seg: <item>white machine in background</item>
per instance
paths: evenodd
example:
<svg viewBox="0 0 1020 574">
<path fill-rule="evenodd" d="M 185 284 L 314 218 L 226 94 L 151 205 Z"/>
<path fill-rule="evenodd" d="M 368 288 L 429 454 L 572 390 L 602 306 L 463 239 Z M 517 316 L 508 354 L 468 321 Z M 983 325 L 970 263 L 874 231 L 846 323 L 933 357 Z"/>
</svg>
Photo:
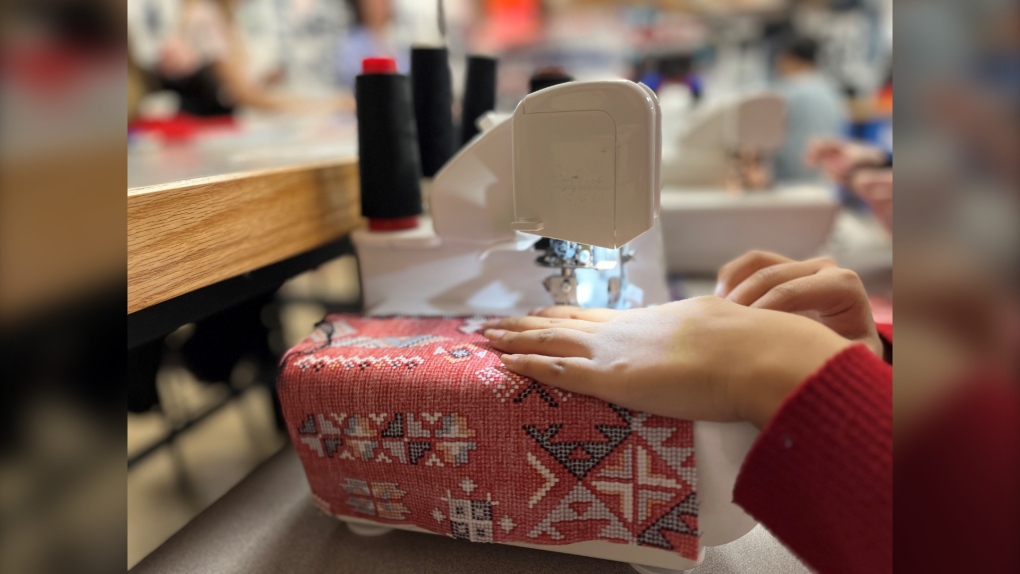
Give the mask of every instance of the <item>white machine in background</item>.
<svg viewBox="0 0 1020 574">
<path fill-rule="evenodd" d="M 662 165 L 662 179 L 665 186 L 725 187 L 738 174 L 747 155 L 753 155 L 763 162 L 768 161 L 781 146 L 785 138 L 786 120 L 785 101 L 778 95 L 769 91 L 754 94 L 721 98 L 707 101 L 692 111 L 677 133 L 668 134 Z"/>
<path fill-rule="evenodd" d="M 663 184 L 660 216 L 669 273 L 714 275 L 720 266 L 751 249 L 775 251 L 795 259 L 803 259 L 816 255 L 830 236 L 839 211 L 839 202 L 826 187 L 812 184 L 768 186 L 755 181 L 753 170 L 767 170 L 772 156 L 784 141 L 786 128 L 785 103 L 779 95 L 766 92 L 716 100 L 690 114 L 680 132 L 668 137 L 662 168 Z"/>
<path fill-rule="evenodd" d="M 485 130 L 450 160 L 432 180 L 430 212 L 418 229 L 400 232 L 357 231 L 352 237 L 358 253 L 366 311 L 375 315 L 406 314 L 522 314 L 535 307 L 566 301 L 584 306 L 624 308 L 669 302 L 658 219 L 661 147 L 659 106 L 656 96 L 646 86 L 626 81 L 570 82 L 532 93 L 519 104 L 511 118 L 483 123 Z M 703 546 L 717 546 L 737 539 L 752 529 L 755 522 L 732 502 L 732 490 L 740 466 L 757 433 L 749 424 L 698 423 L 694 424 L 698 470 L 699 524 Z M 556 546 L 518 545 L 627 562 L 644 572 L 685 570 L 698 564 L 665 550 L 595 541 Z"/>
</svg>

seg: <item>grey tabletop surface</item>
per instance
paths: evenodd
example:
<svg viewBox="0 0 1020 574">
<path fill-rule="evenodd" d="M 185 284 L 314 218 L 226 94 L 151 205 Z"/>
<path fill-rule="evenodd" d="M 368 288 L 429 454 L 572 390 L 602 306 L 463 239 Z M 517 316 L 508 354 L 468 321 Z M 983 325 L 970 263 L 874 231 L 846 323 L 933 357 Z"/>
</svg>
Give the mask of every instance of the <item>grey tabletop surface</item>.
<svg viewBox="0 0 1020 574">
<path fill-rule="evenodd" d="M 635 571 L 627 564 L 531 549 L 493 544 L 475 544 L 441 536 L 395 530 L 379 537 L 362 537 L 351 533 L 342 522 L 321 513 L 312 504 L 310 490 L 294 448 L 287 446 L 130 570 L 137 574 L 162 574 L 237 573 L 254 574 L 287 573 L 304 574 L 331 573 L 438 573 L 451 574 L 511 572 L 525 574 L 627 574 Z M 724 546 L 707 549 L 704 561 L 691 574 L 731 574 L 740 573 L 773 574 L 803 573 L 809 571 L 767 531 L 759 526 L 740 539 Z"/>
</svg>

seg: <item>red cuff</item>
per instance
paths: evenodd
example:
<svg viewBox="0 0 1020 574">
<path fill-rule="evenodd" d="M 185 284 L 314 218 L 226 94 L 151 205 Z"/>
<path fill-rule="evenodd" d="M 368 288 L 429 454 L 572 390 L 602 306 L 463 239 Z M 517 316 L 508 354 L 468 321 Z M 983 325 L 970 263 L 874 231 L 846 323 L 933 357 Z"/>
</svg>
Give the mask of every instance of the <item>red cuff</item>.
<svg viewBox="0 0 1020 574">
<path fill-rule="evenodd" d="M 755 442 L 744 463 L 734 490 L 734 499 L 814 569 L 822 573 L 892 572 L 892 370 L 863 345 L 852 346 L 834 357 L 790 395 Z"/>
</svg>

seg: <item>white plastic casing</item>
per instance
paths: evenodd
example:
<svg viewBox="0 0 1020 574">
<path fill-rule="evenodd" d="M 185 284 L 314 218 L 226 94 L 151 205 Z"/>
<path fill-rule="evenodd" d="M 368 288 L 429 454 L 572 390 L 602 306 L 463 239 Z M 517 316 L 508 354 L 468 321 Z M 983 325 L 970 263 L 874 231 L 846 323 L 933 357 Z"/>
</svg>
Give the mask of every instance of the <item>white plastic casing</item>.
<svg viewBox="0 0 1020 574">
<path fill-rule="evenodd" d="M 511 227 L 513 216 L 511 118 L 507 117 L 486 128 L 453 157 L 433 178 L 430 203 L 435 230 L 439 237 L 483 245 L 513 241 L 515 234 Z"/>
<path fill-rule="evenodd" d="M 517 107 L 512 119 L 514 230 L 608 248 L 620 248 L 652 227 L 658 210 L 660 184 L 661 133 L 658 99 L 648 87 L 625 80 L 564 83 L 530 94 Z"/>
</svg>

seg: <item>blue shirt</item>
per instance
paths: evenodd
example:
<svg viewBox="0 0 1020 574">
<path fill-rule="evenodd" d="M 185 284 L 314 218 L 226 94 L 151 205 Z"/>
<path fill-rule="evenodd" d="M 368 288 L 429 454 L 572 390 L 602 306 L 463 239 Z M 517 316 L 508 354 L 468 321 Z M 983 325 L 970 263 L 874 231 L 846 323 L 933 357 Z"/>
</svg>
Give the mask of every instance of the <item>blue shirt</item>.
<svg viewBox="0 0 1020 574">
<path fill-rule="evenodd" d="M 827 77 L 817 72 L 806 72 L 781 80 L 776 89 L 786 102 L 786 139 L 774 158 L 774 174 L 777 181 L 801 181 L 819 177 L 816 170 L 805 165 L 803 158 L 810 141 L 818 137 L 836 137 L 842 134 L 847 118 L 846 107 L 841 93 Z"/>
</svg>

